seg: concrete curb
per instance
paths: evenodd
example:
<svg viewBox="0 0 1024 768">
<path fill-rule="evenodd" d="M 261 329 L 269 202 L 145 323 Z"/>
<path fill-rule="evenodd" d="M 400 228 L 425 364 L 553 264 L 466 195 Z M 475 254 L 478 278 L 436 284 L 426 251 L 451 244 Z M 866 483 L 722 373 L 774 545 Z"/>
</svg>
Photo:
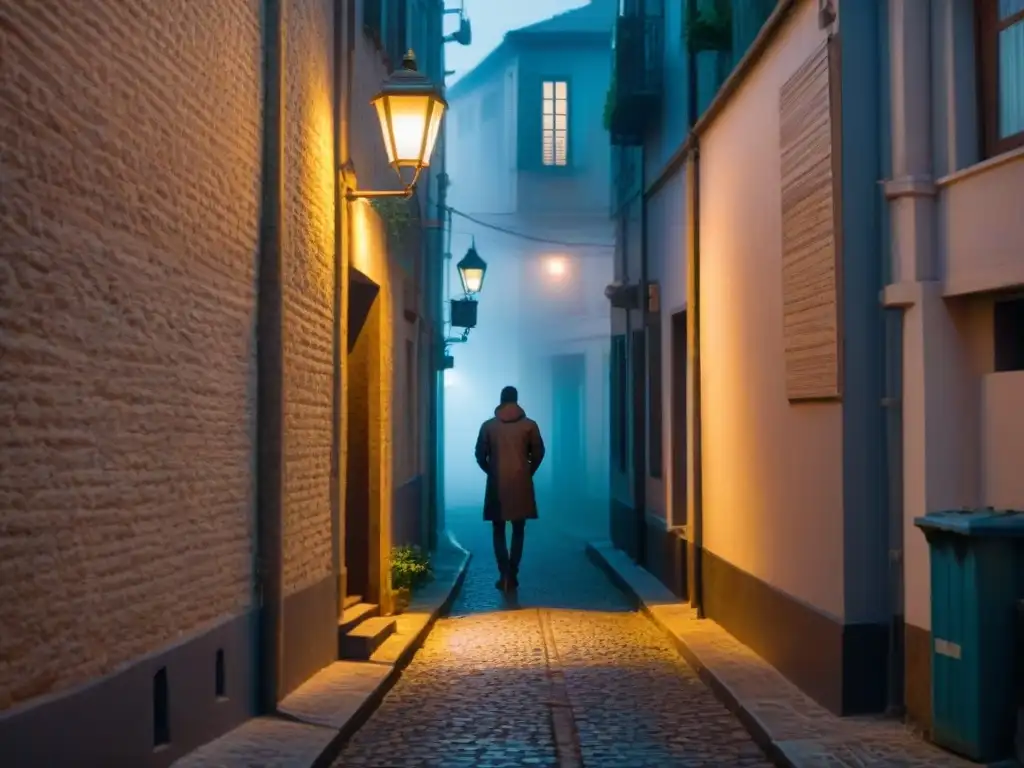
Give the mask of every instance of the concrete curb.
<svg viewBox="0 0 1024 768">
<path fill-rule="evenodd" d="M 446 537 L 453 548 L 462 553 L 462 560 L 457 569 L 455 577 L 444 599 L 431 610 L 427 621 L 423 626 L 401 651 L 393 664 L 389 673 L 356 711 L 338 731 L 336 735 L 309 768 L 328 768 L 337 758 L 350 738 L 362 727 L 382 703 L 387 694 L 400 678 L 402 673 L 422 646 L 437 620 L 449 611 L 460 591 L 464 582 L 472 555 L 455 538 L 450 532 L 446 532 Z"/>
<path fill-rule="evenodd" d="M 438 563 L 437 580 L 413 597 L 408 609 L 395 619 L 405 624 L 365 662 L 338 661 L 322 670 L 279 704 L 278 711 L 272 715 L 255 717 L 219 738 L 183 756 L 173 764 L 175 768 L 250 768 L 255 765 L 319 768 L 329 766 L 339 755 L 347 742 L 378 708 L 427 637 L 437 619 L 449 611 L 465 580 L 472 555 L 447 532 L 444 565 Z"/>
<path fill-rule="evenodd" d="M 714 695 L 734 715 L 773 764 L 787 768 L 817 768 L 824 765 L 902 765 L 935 768 L 967 768 L 978 765 L 950 753 L 911 734 L 898 722 L 881 717 L 843 718 L 833 714 L 798 689 L 777 670 L 711 620 L 697 619 L 695 612 L 652 575 L 608 542 L 588 542 L 587 555 L 671 640 L 680 653 Z"/>
<path fill-rule="evenodd" d="M 773 764 L 782 768 L 798 768 L 797 764 L 789 759 L 765 726 L 743 703 L 730 687 L 713 672 L 681 637 L 673 631 L 658 613 L 651 610 L 650 599 L 645 600 L 642 587 L 631 582 L 606 556 L 606 551 L 612 545 L 587 542 L 587 556 L 605 572 L 612 582 L 630 598 L 638 608 L 645 615 L 669 637 L 681 655 L 713 693 L 740 722 Z M 655 576 L 644 573 L 654 580 Z M 633 565 L 639 571 L 641 567 Z"/>
</svg>

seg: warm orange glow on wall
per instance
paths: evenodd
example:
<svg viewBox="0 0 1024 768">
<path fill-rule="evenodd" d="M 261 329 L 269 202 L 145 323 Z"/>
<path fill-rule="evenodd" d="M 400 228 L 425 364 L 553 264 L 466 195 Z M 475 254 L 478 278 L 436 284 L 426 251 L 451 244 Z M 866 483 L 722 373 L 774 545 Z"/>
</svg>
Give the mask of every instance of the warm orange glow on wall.
<svg viewBox="0 0 1024 768">
<path fill-rule="evenodd" d="M 302 134 L 298 144 L 310 150 L 300 154 L 298 166 L 301 177 L 296 181 L 305 201 L 306 218 L 303 226 L 294 235 L 302 241 L 302 248 L 309 253 L 308 282 L 315 290 L 319 299 L 328 305 L 333 301 L 334 281 L 333 267 L 334 263 L 335 191 L 335 165 L 333 141 L 332 104 L 329 92 L 316 91 L 311 103 L 308 118 L 298 127 Z"/>
<path fill-rule="evenodd" d="M 352 202 L 351 209 L 353 237 L 350 254 L 350 263 L 352 267 L 383 286 L 387 278 L 387 244 L 381 219 L 370 202 L 360 199 Z"/>
</svg>

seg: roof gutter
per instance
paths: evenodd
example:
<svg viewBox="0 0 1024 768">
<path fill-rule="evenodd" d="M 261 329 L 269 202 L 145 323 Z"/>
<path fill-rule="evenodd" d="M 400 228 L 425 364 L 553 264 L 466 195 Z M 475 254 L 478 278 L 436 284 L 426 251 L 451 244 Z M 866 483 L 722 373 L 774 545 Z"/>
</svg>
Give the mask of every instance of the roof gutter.
<svg viewBox="0 0 1024 768">
<path fill-rule="evenodd" d="M 684 139 L 659 171 L 652 178 L 643 193 L 645 197 L 650 197 L 657 193 L 678 171 L 685 163 L 690 153 L 696 146 L 697 140 L 713 123 L 751 72 L 759 62 L 787 21 L 790 14 L 802 0 L 780 0 L 755 39 L 719 90 L 712 102 L 694 124 L 688 136 Z"/>
</svg>

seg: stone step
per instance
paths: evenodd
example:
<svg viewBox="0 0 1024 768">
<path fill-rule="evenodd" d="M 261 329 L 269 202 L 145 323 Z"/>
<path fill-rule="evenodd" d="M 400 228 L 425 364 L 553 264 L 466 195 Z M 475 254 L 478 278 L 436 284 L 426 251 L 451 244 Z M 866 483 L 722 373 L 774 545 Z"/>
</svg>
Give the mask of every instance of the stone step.
<svg viewBox="0 0 1024 768">
<path fill-rule="evenodd" d="M 340 636 L 340 643 L 339 654 L 341 659 L 356 660 L 368 660 L 380 645 L 395 632 L 396 623 L 393 617 L 372 617 L 362 621 L 347 633 Z"/>
<path fill-rule="evenodd" d="M 347 609 L 353 606 L 362 602 L 362 595 L 349 595 L 344 598 L 343 603 L 343 609 Z"/>
<path fill-rule="evenodd" d="M 339 637 L 348 633 L 363 621 L 367 619 L 375 617 L 379 615 L 379 607 L 377 604 L 365 603 L 360 602 L 344 609 L 342 616 L 338 624 Z"/>
</svg>

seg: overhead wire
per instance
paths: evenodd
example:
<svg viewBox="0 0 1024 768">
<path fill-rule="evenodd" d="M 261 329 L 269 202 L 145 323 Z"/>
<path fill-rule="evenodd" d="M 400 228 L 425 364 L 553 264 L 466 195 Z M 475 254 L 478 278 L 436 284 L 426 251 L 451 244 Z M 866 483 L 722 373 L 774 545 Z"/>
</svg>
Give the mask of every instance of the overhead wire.
<svg viewBox="0 0 1024 768">
<path fill-rule="evenodd" d="M 559 246 L 569 248 L 601 248 L 614 249 L 614 242 L 563 241 L 544 238 L 529 234 L 513 229 L 488 222 L 449 206 L 444 206 L 448 212 L 484 228 L 524 240 L 541 244 Z"/>
</svg>

